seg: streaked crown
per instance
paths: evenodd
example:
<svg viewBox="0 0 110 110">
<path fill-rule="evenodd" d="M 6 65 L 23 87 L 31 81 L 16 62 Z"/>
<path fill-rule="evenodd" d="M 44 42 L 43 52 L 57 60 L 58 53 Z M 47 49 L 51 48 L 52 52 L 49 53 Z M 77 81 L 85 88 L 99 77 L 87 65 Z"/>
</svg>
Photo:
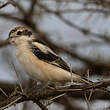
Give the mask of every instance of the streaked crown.
<svg viewBox="0 0 110 110">
<path fill-rule="evenodd" d="M 20 26 L 18 27 L 17 27 L 11 30 L 9 34 L 9 37 L 18 37 L 23 35 L 27 36 L 31 36 L 32 35 L 32 31 L 26 27 L 24 26 Z"/>
</svg>

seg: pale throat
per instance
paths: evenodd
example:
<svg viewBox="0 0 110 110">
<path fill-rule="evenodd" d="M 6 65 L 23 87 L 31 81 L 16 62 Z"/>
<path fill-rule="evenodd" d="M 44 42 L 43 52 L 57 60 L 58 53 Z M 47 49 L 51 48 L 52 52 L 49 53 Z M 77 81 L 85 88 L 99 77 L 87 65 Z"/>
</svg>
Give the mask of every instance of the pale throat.
<svg viewBox="0 0 110 110">
<path fill-rule="evenodd" d="M 16 52 L 16 56 L 19 57 L 23 55 L 24 53 L 26 55 L 31 52 L 29 43 L 27 42 L 21 41 L 21 43 L 20 41 L 18 45 L 16 44 L 15 48 Z"/>
</svg>

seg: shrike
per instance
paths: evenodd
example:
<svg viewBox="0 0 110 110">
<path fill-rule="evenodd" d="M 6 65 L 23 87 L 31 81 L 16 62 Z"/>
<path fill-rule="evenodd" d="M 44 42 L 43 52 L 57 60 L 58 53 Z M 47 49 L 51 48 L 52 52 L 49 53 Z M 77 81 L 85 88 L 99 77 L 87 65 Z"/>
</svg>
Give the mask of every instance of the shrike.
<svg viewBox="0 0 110 110">
<path fill-rule="evenodd" d="M 46 82 L 50 81 L 61 82 L 70 82 L 72 78 L 73 83 L 74 82 L 81 82 L 90 84 L 90 82 L 85 79 L 84 79 L 80 76 L 71 71 L 70 67 L 66 64 L 64 60 L 61 58 L 55 53 L 43 42 L 36 37 L 35 36 L 32 32 L 31 30 L 24 26 L 20 26 L 11 30 L 9 34 L 9 38 L 8 39 L 11 44 L 15 46 L 16 52 L 16 56 L 18 59 L 18 60 L 22 66 L 22 67 L 29 76 L 33 79 L 37 81 Z"/>
</svg>

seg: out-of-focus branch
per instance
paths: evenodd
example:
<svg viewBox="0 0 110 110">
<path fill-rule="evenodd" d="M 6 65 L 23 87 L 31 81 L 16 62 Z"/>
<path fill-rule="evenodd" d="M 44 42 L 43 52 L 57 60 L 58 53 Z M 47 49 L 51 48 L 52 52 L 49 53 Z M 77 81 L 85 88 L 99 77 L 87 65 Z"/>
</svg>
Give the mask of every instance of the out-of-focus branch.
<svg viewBox="0 0 110 110">
<path fill-rule="evenodd" d="M 9 45 L 9 41 L 7 40 L 3 40 L 5 41 L 0 41 L 0 47 L 3 47 Z"/>
<path fill-rule="evenodd" d="M 16 2 L 14 1 L 16 5 L 16 6 L 22 15 L 26 15 L 26 11 L 25 10 L 21 5 L 19 2 L 22 2 L 20 1 Z"/>
<path fill-rule="evenodd" d="M 104 9 L 90 8 L 83 7 L 85 8 L 75 9 L 69 9 L 59 10 L 57 11 L 56 9 L 56 14 L 57 12 L 60 13 L 64 14 L 63 13 L 65 14 L 66 13 L 78 13 L 87 12 L 91 12 L 93 15 L 93 13 L 97 13 L 110 14 L 110 10 Z"/>
<path fill-rule="evenodd" d="M 19 22 L 23 22 L 24 21 L 20 18 L 14 16 L 10 14 L 4 13 L 0 13 L 0 17 L 3 18 L 15 21 Z"/>
<path fill-rule="evenodd" d="M 6 7 L 7 5 L 11 5 L 15 7 L 16 5 L 17 4 L 13 1 L 9 1 L 5 3 L 1 5 L 0 4 L 0 9 Z"/>
<path fill-rule="evenodd" d="M 30 0 L 31 3 L 29 11 L 31 17 L 33 15 L 36 4 L 37 0 Z"/>
<path fill-rule="evenodd" d="M 82 4 L 86 6 L 90 6 L 94 5 L 103 7 L 104 8 L 108 8 L 109 10 L 110 6 L 110 1 L 108 0 L 67 0 L 69 1 L 65 0 L 60 0 L 60 1 L 61 2 L 70 3 L 75 3 Z M 58 0 L 53 0 L 53 2 L 60 2 L 58 1 Z M 48 0 L 46 1 L 51 1 L 52 3 L 52 0 Z"/>
<path fill-rule="evenodd" d="M 57 12 L 59 11 L 54 11 L 50 9 L 44 5 L 40 3 L 37 3 L 37 5 L 43 9 L 44 9 L 45 12 L 50 13 L 55 15 L 62 21 L 69 26 L 75 29 L 79 30 L 79 32 L 81 32 L 85 35 L 89 35 L 94 37 L 98 37 L 102 39 L 107 42 L 110 42 L 110 40 L 109 36 L 96 33 L 92 32 L 89 30 L 81 27 L 77 25 L 72 22 L 71 22 L 63 17 L 62 15 L 63 14 L 59 12 L 61 11 Z"/>
<path fill-rule="evenodd" d="M 108 0 L 87 0 L 86 5 L 92 5 L 101 6 L 101 7 L 110 9 L 110 1 Z"/>
<path fill-rule="evenodd" d="M 60 3 L 62 2 L 63 3 L 76 3 L 81 4 L 87 6 L 93 6 L 94 5 L 98 7 L 99 5 L 99 7 L 108 8 L 109 10 L 110 6 L 110 1 L 108 0 L 67 0 L 69 1 L 65 0 L 46 0 L 48 3 L 48 1 Z M 43 2 L 45 2 L 44 0 Z"/>
</svg>

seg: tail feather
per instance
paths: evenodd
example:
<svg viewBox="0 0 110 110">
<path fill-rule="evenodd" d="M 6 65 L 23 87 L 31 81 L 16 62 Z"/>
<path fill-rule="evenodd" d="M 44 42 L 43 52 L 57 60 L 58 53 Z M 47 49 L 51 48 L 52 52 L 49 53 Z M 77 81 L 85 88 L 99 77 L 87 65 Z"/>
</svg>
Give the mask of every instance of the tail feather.
<svg viewBox="0 0 110 110">
<path fill-rule="evenodd" d="M 93 83 L 93 82 L 85 78 L 82 78 L 82 77 L 78 75 L 73 73 L 71 79 L 71 81 L 75 82 L 84 83 L 90 85 L 94 84 Z"/>
</svg>

